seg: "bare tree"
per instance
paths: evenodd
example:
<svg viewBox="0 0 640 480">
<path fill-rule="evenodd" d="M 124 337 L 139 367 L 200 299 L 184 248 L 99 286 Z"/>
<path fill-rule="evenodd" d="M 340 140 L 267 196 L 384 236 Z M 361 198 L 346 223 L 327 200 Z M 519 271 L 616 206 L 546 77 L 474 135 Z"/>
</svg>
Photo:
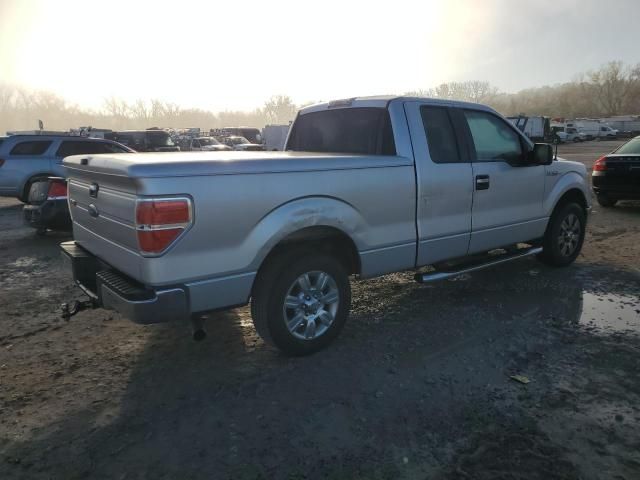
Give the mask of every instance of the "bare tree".
<svg viewBox="0 0 640 480">
<path fill-rule="evenodd" d="M 595 71 L 589 72 L 588 76 L 600 108 L 605 115 L 619 115 L 627 103 L 637 92 L 640 82 L 640 64 L 633 67 L 625 67 L 621 61 L 612 61 Z"/>
<path fill-rule="evenodd" d="M 285 124 L 294 119 L 298 107 L 293 102 L 291 98 L 285 95 L 278 95 L 270 98 L 264 105 L 263 110 L 265 116 L 269 123 L 281 124 Z"/>
</svg>

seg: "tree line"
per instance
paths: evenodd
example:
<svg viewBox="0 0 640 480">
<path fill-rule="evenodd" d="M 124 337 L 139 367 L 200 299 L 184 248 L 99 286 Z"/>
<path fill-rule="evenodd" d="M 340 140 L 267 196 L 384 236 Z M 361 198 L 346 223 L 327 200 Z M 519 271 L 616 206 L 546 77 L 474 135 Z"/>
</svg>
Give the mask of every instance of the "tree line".
<svg viewBox="0 0 640 480">
<path fill-rule="evenodd" d="M 127 129 L 142 129 L 152 127 L 199 127 L 205 129 L 229 126 L 250 126 L 260 128 L 267 124 L 285 124 L 294 118 L 296 110 L 304 105 L 296 105 L 291 98 L 285 95 L 272 96 L 263 106 L 252 111 L 232 111 L 214 112 L 201 109 L 183 108 L 173 103 L 157 99 L 129 102 L 113 97 L 105 99 L 102 109 L 94 110 L 81 108 L 50 92 L 31 90 L 12 85 L 0 83 L 0 133 L 12 130 L 30 130 L 37 129 L 38 120 L 42 120 L 46 130 L 64 130 L 85 126 L 118 130 Z M 599 69 L 580 74 L 571 82 L 522 90 L 516 93 L 503 92 L 486 81 L 447 82 L 432 88 L 404 93 L 412 95 L 486 103 L 505 115 L 527 114 L 569 118 L 598 117 L 632 114 L 640 114 L 640 65 L 626 65 L 618 60 L 602 65 Z"/>
<path fill-rule="evenodd" d="M 488 104 L 500 113 L 508 116 L 521 114 L 549 116 L 553 118 L 594 118 L 621 115 L 640 115 L 640 64 L 632 66 L 619 61 L 612 61 L 595 70 L 579 74 L 573 81 L 555 85 L 525 89 L 515 93 L 502 92 L 488 82 L 484 81 L 449 82 L 427 90 L 420 90 L 406 93 L 412 95 L 459 100 Z"/>
</svg>

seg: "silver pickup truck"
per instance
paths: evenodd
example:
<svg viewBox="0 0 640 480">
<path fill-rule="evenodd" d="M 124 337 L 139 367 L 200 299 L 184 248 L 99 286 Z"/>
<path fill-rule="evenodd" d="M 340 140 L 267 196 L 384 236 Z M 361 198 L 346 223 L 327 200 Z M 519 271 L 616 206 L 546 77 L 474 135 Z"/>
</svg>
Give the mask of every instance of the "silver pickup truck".
<svg viewBox="0 0 640 480">
<path fill-rule="evenodd" d="M 76 282 L 89 295 L 91 305 L 114 309 L 139 324 L 192 319 L 201 338 L 198 319 L 206 312 L 250 303 L 256 330 L 266 340 L 292 356 L 312 353 L 332 342 L 344 325 L 351 305 L 349 275 L 364 279 L 396 271 L 435 266 L 415 275 L 418 282 L 430 282 L 534 254 L 549 265 L 564 266 L 574 261 L 582 246 L 590 200 L 584 165 L 555 159 L 550 145 L 532 143 L 506 119 L 488 107 L 476 104 L 405 97 L 367 97 L 330 102 L 301 109 L 291 129 L 284 152 L 212 152 L 78 156 L 65 158 L 75 241 L 61 244 L 71 261 Z"/>
</svg>

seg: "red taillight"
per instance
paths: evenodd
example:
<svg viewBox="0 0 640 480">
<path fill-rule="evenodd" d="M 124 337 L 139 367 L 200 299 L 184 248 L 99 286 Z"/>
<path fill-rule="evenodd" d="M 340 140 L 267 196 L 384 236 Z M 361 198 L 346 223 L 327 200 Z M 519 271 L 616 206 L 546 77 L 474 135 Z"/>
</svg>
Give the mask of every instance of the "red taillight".
<svg viewBox="0 0 640 480">
<path fill-rule="evenodd" d="M 607 171 L 606 156 L 602 156 L 594 163 L 593 170 L 596 171 Z"/>
<path fill-rule="evenodd" d="M 173 229 L 156 230 L 144 231 L 138 230 L 137 234 L 140 250 L 144 253 L 157 254 L 163 251 L 182 233 L 183 229 L 181 228 L 171 228 Z"/>
<path fill-rule="evenodd" d="M 67 197 L 67 186 L 65 181 L 61 180 L 54 180 L 50 181 L 48 190 L 47 195 L 47 200 L 53 200 L 62 199 Z"/>
<path fill-rule="evenodd" d="M 188 223 L 190 220 L 190 211 L 188 199 L 171 199 L 169 200 L 156 200 L 142 201 L 138 202 L 136 213 L 136 222 L 140 225 L 164 225 Z"/>
<path fill-rule="evenodd" d="M 192 212 L 191 203 L 188 198 L 169 198 L 161 199 L 138 200 L 136 208 L 136 227 L 139 247 L 142 253 L 151 254 L 157 254 L 162 252 L 170 246 L 192 222 Z"/>
</svg>

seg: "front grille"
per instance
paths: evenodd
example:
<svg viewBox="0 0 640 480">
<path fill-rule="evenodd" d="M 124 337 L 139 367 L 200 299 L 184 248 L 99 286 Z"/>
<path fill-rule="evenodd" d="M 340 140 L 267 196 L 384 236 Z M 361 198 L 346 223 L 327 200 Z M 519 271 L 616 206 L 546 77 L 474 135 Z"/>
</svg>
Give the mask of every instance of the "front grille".
<svg viewBox="0 0 640 480">
<path fill-rule="evenodd" d="M 119 295 L 129 300 L 139 301 L 152 299 L 156 296 L 153 291 L 145 288 L 144 286 L 127 277 L 112 270 L 101 270 L 96 275 L 98 283 L 103 284 Z"/>
</svg>

